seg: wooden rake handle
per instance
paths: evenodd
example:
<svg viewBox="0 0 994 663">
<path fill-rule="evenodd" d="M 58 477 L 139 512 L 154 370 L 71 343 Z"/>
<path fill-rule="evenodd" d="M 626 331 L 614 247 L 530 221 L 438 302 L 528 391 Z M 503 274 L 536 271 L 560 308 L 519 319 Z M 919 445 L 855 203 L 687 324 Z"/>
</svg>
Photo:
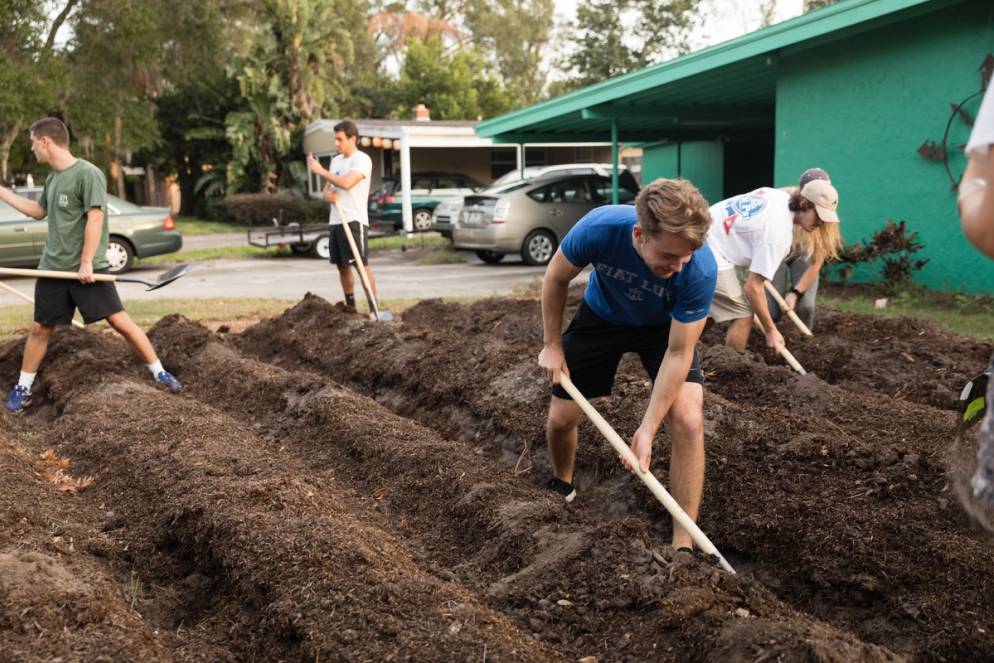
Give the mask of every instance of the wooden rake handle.
<svg viewBox="0 0 994 663">
<path fill-rule="evenodd" d="M 34 304 L 35 300 L 31 297 L 23 293 L 1 281 L 0 282 L 0 288 L 16 296 L 29 303 Z M 72 323 L 75 327 L 84 328 L 84 324 L 73 318 Z"/>
<path fill-rule="evenodd" d="M 803 334 L 809 337 L 813 336 L 812 332 L 793 310 L 786 310 L 787 305 L 785 300 L 773 284 L 764 280 L 764 284 L 767 291 L 777 303 L 780 307 Z"/>
<path fill-rule="evenodd" d="M 654 476 L 650 471 L 643 472 L 636 457 L 629 447 L 609 424 L 579 391 L 565 373 L 561 373 L 560 384 L 563 388 L 574 400 L 612 446 L 616 452 L 628 460 L 634 474 L 639 477 L 677 522 L 687 531 L 698 548 L 705 553 L 717 557 L 722 568 L 734 574 L 736 572 L 703 532 Z"/>
<path fill-rule="evenodd" d="M 801 365 L 791 352 L 783 345 L 779 350 L 780 354 L 791 367 L 801 375 L 806 375 L 807 372 Z M 765 334 L 766 333 L 758 317 L 754 313 L 753 320 L 754 324 L 761 334 Z"/>
<path fill-rule="evenodd" d="M 374 316 L 378 321 L 381 319 L 379 310 L 361 256 L 346 219 L 336 198 L 334 204 L 343 227 L 344 234 L 350 246 L 362 284 L 369 302 L 373 309 Z"/>
</svg>

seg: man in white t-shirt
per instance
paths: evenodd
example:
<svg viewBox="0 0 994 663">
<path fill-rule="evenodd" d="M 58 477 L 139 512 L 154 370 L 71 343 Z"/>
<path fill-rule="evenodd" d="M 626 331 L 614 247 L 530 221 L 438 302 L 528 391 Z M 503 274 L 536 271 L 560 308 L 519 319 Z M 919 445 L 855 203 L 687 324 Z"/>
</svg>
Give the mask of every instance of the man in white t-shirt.
<svg viewBox="0 0 994 663">
<path fill-rule="evenodd" d="M 839 218 L 837 214 L 838 193 L 828 182 L 815 179 L 793 194 L 777 189 L 765 187 L 721 201 L 710 208 L 712 223 L 708 236 L 708 244 L 715 256 L 718 270 L 716 291 L 709 316 L 716 322 L 731 321 L 726 336 L 726 344 L 740 352 L 746 349 L 754 313 L 765 330 L 767 346 L 778 351 L 785 345 L 767 306 L 764 282 L 773 278 L 793 244 L 793 228 L 796 223 L 815 241 L 806 242 L 810 258 L 817 260 L 836 252 L 841 240 L 838 228 Z M 744 285 L 739 283 L 734 267 L 748 267 L 749 273 Z"/>
<path fill-rule="evenodd" d="M 307 158 L 308 169 L 326 181 L 323 199 L 331 203 L 329 220 L 330 228 L 330 261 L 337 266 L 347 307 L 355 307 L 353 267 L 356 261 L 344 232 L 346 228 L 338 213 L 339 208 L 346 219 L 348 229 L 356 243 L 369 280 L 373 296 L 377 297 L 374 277 L 368 266 L 368 234 L 369 224 L 367 206 L 372 168 L 371 158 L 357 148 L 358 128 L 354 122 L 346 120 L 334 125 L 335 142 L 338 153 L 331 161 L 330 170 L 322 167 L 317 159 L 310 153 Z"/>
</svg>

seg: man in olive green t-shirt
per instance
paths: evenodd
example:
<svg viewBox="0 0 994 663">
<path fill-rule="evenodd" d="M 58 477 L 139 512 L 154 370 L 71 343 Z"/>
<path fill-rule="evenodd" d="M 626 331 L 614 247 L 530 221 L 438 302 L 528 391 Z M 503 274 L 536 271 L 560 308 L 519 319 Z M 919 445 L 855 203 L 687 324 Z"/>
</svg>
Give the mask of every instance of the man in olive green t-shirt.
<svg viewBox="0 0 994 663">
<path fill-rule="evenodd" d="M 49 338 L 55 325 L 70 324 L 77 307 L 87 324 L 103 320 L 124 337 L 146 364 L 156 382 L 175 392 L 182 388 L 178 380 L 163 368 L 147 336 L 130 318 L 124 310 L 113 282 L 96 281 L 94 273 L 107 270 L 106 250 L 108 242 L 106 180 L 102 172 L 91 163 L 73 156 L 69 150 L 69 135 L 66 126 L 56 118 L 44 118 L 31 125 L 32 150 L 39 162 L 52 166 L 38 202 L 18 195 L 0 185 L 0 199 L 27 216 L 37 219 L 48 217 L 48 233 L 38 269 L 78 272 L 78 280 L 39 278 L 36 283 L 34 321 L 26 343 L 19 380 L 7 395 L 6 406 L 10 412 L 21 412 L 31 401 L 33 382 L 46 352 Z"/>
</svg>

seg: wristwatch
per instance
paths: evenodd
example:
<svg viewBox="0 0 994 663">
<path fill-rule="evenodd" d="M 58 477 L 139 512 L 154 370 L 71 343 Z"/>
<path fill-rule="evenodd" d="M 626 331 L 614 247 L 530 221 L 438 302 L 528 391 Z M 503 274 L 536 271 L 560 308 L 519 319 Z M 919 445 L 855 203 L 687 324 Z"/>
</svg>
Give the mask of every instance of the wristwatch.
<svg viewBox="0 0 994 663">
<path fill-rule="evenodd" d="M 791 288 L 790 293 L 794 294 L 797 298 L 799 300 L 804 297 L 804 293 L 800 291 L 796 288 Z"/>
</svg>

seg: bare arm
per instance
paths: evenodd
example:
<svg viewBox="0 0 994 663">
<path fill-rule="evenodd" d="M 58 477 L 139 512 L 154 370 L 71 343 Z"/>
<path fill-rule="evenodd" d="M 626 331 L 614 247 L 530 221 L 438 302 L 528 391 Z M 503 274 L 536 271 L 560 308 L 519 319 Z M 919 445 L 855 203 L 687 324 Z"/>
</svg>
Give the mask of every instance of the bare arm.
<svg viewBox="0 0 994 663">
<path fill-rule="evenodd" d="M 963 186 L 959 206 L 964 234 L 974 246 L 989 257 L 994 258 L 994 150 L 992 150 L 985 162 L 971 158 L 963 177 Z M 970 184 L 971 180 L 982 179 L 986 182 L 985 188 Z"/>
<path fill-rule="evenodd" d="M 95 207 L 87 211 L 87 219 L 84 232 L 84 238 L 79 273 L 79 280 L 83 283 L 95 283 L 93 276 L 93 260 L 101 238 L 104 217 L 102 209 Z"/>
<path fill-rule="evenodd" d="M 352 170 L 342 176 L 333 175 L 330 171 L 321 166 L 319 161 L 310 154 L 308 154 L 307 161 L 308 169 L 316 174 L 323 179 L 340 189 L 348 190 L 352 188 L 365 177 L 364 174 L 356 170 Z"/>
<path fill-rule="evenodd" d="M 766 278 L 755 272 L 750 272 L 743 287 L 743 292 L 750 304 L 753 311 L 758 318 L 766 334 L 766 342 L 769 347 L 779 350 L 784 344 L 782 336 L 777 328 L 768 308 L 764 283 Z"/>
<path fill-rule="evenodd" d="M 560 369 L 568 373 L 565 361 L 562 343 L 562 324 L 569 283 L 580 273 L 581 269 L 571 264 L 562 253 L 561 249 L 557 249 L 547 268 L 543 281 L 541 302 L 543 322 L 543 348 L 537 362 L 553 383 L 558 385 Z"/>
<path fill-rule="evenodd" d="M 695 346 L 705 328 L 706 318 L 692 323 L 681 323 L 674 320 L 671 324 L 667 348 L 654 383 L 648 406 L 638 429 L 632 437 L 631 447 L 638 460 L 643 472 L 648 470 L 651 459 L 652 442 L 685 381 L 693 360 Z"/>
<path fill-rule="evenodd" d="M 0 186 L 0 200 L 2 200 L 15 209 L 29 217 L 40 220 L 47 216 L 46 210 L 37 202 L 16 194 L 8 188 Z"/>
</svg>

